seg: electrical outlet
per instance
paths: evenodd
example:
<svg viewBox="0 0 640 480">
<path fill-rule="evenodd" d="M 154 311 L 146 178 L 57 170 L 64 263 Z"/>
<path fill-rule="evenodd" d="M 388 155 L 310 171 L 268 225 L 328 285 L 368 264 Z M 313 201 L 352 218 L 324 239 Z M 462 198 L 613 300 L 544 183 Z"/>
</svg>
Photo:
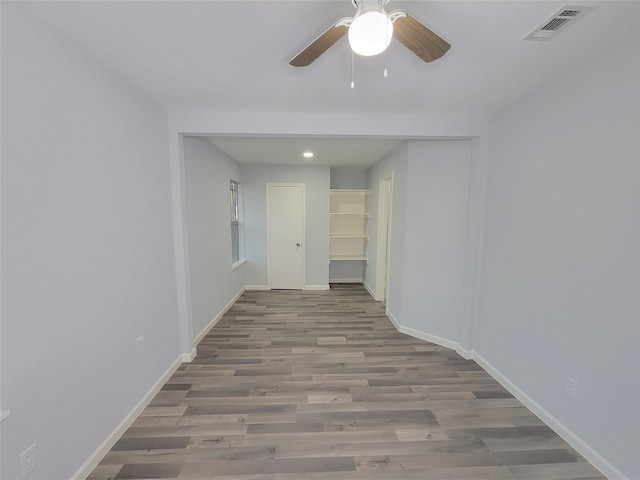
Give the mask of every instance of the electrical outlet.
<svg viewBox="0 0 640 480">
<path fill-rule="evenodd" d="M 565 388 L 567 394 L 573 397 L 577 397 L 577 393 L 578 381 L 573 378 L 569 376 L 568 375 Z"/>
<path fill-rule="evenodd" d="M 23 478 L 27 477 L 37 466 L 37 454 L 36 445 L 35 443 L 31 446 L 20 455 L 22 468 Z"/>
</svg>

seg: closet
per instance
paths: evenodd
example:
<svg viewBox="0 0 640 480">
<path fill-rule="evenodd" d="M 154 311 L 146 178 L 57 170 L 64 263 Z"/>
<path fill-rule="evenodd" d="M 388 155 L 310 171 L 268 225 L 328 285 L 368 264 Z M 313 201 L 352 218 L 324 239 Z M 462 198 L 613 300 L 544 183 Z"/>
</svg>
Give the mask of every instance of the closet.
<svg viewBox="0 0 640 480">
<path fill-rule="evenodd" d="M 365 211 L 366 198 L 371 192 L 365 189 L 331 189 L 330 194 L 329 261 L 366 261 L 366 250 L 368 239 L 366 232 L 366 224 L 371 215 Z"/>
</svg>

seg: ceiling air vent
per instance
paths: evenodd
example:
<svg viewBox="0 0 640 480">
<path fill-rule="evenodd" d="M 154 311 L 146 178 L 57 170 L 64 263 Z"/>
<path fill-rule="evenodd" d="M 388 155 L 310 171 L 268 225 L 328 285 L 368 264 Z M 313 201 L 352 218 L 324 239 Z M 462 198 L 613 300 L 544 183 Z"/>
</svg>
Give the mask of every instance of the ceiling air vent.
<svg viewBox="0 0 640 480">
<path fill-rule="evenodd" d="M 525 40 L 534 40 L 541 41 L 548 40 L 560 31 L 590 10 L 593 7 L 575 6 L 565 6 L 559 10 L 553 15 L 546 20 L 537 28 L 535 30 L 525 37 Z"/>
</svg>

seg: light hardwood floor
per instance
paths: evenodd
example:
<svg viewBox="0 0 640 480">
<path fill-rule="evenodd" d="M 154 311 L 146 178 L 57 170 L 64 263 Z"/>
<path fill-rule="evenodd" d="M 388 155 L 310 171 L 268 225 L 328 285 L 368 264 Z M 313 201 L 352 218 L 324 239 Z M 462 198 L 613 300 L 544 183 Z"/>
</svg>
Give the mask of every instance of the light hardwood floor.
<svg viewBox="0 0 640 480">
<path fill-rule="evenodd" d="M 464 360 L 454 351 L 398 333 L 378 302 L 373 301 L 362 285 L 342 285 L 325 292 L 289 291 L 246 292 L 198 346 L 198 355 L 191 364 L 183 364 L 89 477 L 93 480 L 141 478 L 271 480 L 434 479 L 603 479 L 599 472 L 471 360 Z"/>
</svg>

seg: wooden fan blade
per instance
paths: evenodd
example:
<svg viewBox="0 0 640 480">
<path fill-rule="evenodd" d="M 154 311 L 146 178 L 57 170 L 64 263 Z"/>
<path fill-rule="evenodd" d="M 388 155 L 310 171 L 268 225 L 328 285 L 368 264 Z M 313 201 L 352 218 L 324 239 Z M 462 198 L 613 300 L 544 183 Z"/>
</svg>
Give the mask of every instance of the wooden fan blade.
<svg viewBox="0 0 640 480">
<path fill-rule="evenodd" d="M 450 49 L 451 45 L 418 21 L 407 14 L 407 16 L 397 18 L 394 23 L 394 37 L 398 39 L 401 43 L 426 62 L 430 62 L 441 57 Z"/>
<path fill-rule="evenodd" d="M 343 24 L 341 24 L 342 20 L 340 20 L 323 33 L 289 62 L 293 67 L 301 67 L 310 65 L 314 61 L 345 35 L 349 28 Z"/>
</svg>

